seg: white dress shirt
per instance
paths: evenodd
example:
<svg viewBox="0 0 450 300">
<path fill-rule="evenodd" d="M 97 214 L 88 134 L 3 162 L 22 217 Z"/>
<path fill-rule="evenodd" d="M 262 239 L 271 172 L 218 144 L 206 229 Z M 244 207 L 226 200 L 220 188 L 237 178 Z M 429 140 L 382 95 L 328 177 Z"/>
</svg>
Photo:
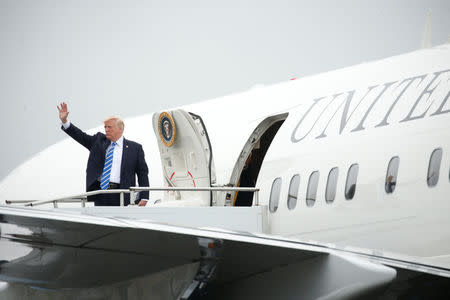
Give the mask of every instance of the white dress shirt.
<svg viewBox="0 0 450 300">
<path fill-rule="evenodd" d="M 110 176 L 110 182 L 119 183 L 120 183 L 121 163 L 122 159 L 123 147 L 123 143 L 124 137 L 122 136 L 116 141 L 116 145 L 114 149 L 113 159 Z M 112 141 L 106 150 L 105 156 L 106 154 L 111 147 L 112 145 Z"/>
<path fill-rule="evenodd" d="M 63 129 L 68 129 L 71 123 L 70 122 L 70 121 L 65 122 L 67 123 L 62 123 L 62 126 L 65 128 Z"/>
</svg>

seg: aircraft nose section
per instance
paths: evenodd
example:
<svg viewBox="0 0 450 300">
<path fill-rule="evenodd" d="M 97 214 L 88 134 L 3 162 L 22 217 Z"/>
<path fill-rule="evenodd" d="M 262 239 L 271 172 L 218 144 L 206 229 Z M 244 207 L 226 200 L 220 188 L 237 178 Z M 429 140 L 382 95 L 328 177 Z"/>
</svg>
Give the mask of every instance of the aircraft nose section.
<svg viewBox="0 0 450 300">
<path fill-rule="evenodd" d="M 23 163 L 14 170 L 0 182 L 0 204 L 5 204 L 5 200 L 41 200 L 52 199 L 67 195 L 79 194 L 85 190 L 85 172 L 84 167 L 79 167 L 85 163 L 79 163 L 87 160 L 88 152 L 72 141 L 66 139 L 49 147 Z"/>
</svg>

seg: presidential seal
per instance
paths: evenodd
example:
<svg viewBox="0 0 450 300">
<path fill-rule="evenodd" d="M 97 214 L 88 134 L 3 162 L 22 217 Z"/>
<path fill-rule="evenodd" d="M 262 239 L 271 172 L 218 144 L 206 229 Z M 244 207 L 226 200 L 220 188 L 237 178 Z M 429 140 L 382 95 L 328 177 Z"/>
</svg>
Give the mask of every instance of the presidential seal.
<svg viewBox="0 0 450 300">
<path fill-rule="evenodd" d="M 176 134 L 176 130 L 175 123 L 172 117 L 169 113 L 165 112 L 162 112 L 159 117 L 159 122 L 158 120 L 159 128 L 158 126 L 159 131 L 159 135 L 162 142 L 168 147 L 172 146 L 174 143 Z"/>
</svg>

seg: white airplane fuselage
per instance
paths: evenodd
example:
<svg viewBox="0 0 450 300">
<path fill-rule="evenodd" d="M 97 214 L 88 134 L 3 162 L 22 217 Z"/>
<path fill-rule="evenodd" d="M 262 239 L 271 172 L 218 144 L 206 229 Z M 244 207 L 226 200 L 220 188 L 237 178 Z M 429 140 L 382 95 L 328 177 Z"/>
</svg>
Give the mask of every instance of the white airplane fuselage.
<svg viewBox="0 0 450 300">
<path fill-rule="evenodd" d="M 349 86 L 314 96 L 306 103 L 289 111 L 289 116 L 278 132 L 266 156 L 261 172 L 263 176 L 256 185 L 261 187 L 261 203 L 267 205 L 272 181 L 278 177 L 282 180 L 280 201 L 277 211 L 269 214 L 271 233 L 332 244 L 370 249 L 380 253 L 391 252 L 418 258 L 422 263 L 450 267 L 450 186 L 449 177 L 450 155 L 450 100 L 450 71 L 448 66 L 435 66 L 427 72 L 415 70 L 409 74 L 399 75 L 391 71 L 384 81 L 374 81 L 371 77 L 357 80 L 353 89 Z M 430 187 L 427 182 L 431 156 L 435 149 L 442 150 L 438 182 Z M 399 164 L 395 190 L 391 193 L 386 192 L 388 165 L 393 157 L 398 157 Z M 345 188 L 349 169 L 354 163 L 359 167 L 353 200 L 345 198 Z M 296 207 L 290 210 L 287 205 L 290 180 L 296 174 L 300 175 L 299 191 Z M 338 168 L 336 195 L 333 201 L 326 201 L 326 192 L 329 173 L 334 168 Z M 306 198 L 309 179 L 314 170 L 319 172 L 316 200 L 308 205 Z M 447 63 L 449 58 L 447 49 Z"/>
<path fill-rule="evenodd" d="M 259 204 L 269 206 L 272 184 L 276 178 L 281 178 L 281 189 L 277 211 L 268 213 L 268 231 L 272 234 L 332 244 L 341 247 L 368 249 L 381 255 L 396 254 L 399 259 L 407 257 L 421 263 L 450 268 L 450 153 L 450 46 L 447 45 L 324 74 L 284 83 L 270 88 L 253 91 L 235 97 L 236 103 L 224 98 L 225 105 L 201 112 L 195 105 L 191 109 L 203 116 L 212 140 L 213 149 L 221 148 L 230 149 L 227 143 L 246 126 L 253 130 L 261 120 L 273 114 L 288 113 L 287 117 L 271 143 L 263 162 L 256 185 L 261 188 Z M 438 181 L 434 186 L 429 186 L 427 182 L 431 156 L 435 149 L 442 150 Z M 389 161 L 398 156 L 399 164 L 395 189 L 391 194 L 385 191 Z M 359 166 L 354 197 L 349 200 L 344 196 L 349 167 L 354 164 Z M 326 202 L 327 179 L 332 168 L 339 168 L 334 201 Z M 291 178 L 297 173 L 300 177 L 296 206 L 289 210 L 287 203 Z M 306 200 L 309 178 L 315 170 L 319 175 L 316 199 L 308 205 Z M 217 124 L 227 132 L 217 138 L 211 124 Z M 230 171 L 219 177 L 218 183 L 227 183 Z M 216 157 L 215 164 L 227 155 L 220 152 Z M 250 127 L 240 120 L 250 120 Z M 234 162 L 229 160 L 227 166 L 233 166 Z M 239 152 L 244 143 L 240 141 Z"/>
<path fill-rule="evenodd" d="M 213 151 L 217 185 L 228 184 L 239 156 L 250 135 L 260 122 L 273 115 L 288 114 L 272 141 L 263 160 L 256 184 L 260 188 L 259 205 L 268 206 L 267 233 L 291 238 L 332 244 L 340 248 L 359 248 L 385 255 L 389 253 L 398 258 L 407 257 L 420 263 L 450 269 L 450 129 L 450 44 L 292 81 L 268 87 L 256 88 L 243 93 L 182 107 L 201 116 L 208 130 Z M 75 142 L 68 139 L 49 148 L 22 165 L 0 184 L 1 199 L 41 199 L 81 193 L 84 188 L 84 162 L 88 153 Z M 167 186 L 162 174 L 160 156 L 152 129 L 152 113 L 126 120 L 126 137 L 143 144 L 150 171 L 150 186 Z M 438 183 L 430 187 L 427 183 L 430 156 L 436 148 L 442 150 Z M 392 157 L 398 157 L 399 163 L 395 187 L 392 193 L 386 193 L 387 168 Z M 287 203 L 291 178 L 297 173 L 300 179 L 295 207 L 289 209 Z M 350 200 L 346 196 L 346 185 L 349 169 L 354 164 L 358 165 L 354 195 Z M 325 201 L 329 171 L 338 167 L 335 195 L 332 201 Z M 318 176 L 316 200 L 306 199 L 310 175 L 316 171 Z M 277 178 L 281 179 L 278 204 L 270 203 L 273 182 Z M 37 185 L 33 186 L 32 170 L 46 170 Z M 55 164 L 63 153 L 72 157 L 66 164 Z M 20 190 L 19 178 L 31 182 L 27 191 Z M 160 202 L 157 206 L 177 204 L 176 200 L 171 203 Z M 160 198 L 162 194 L 154 193 L 150 200 Z M 225 205 L 222 200 L 216 205 Z M 150 203 L 146 209 L 153 209 Z"/>
</svg>

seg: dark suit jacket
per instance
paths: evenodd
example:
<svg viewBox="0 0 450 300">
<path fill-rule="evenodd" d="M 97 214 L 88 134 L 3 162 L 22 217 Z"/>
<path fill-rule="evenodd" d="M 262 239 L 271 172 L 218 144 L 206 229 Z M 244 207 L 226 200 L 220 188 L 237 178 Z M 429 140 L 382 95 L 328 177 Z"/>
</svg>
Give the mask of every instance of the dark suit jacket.
<svg viewBox="0 0 450 300">
<path fill-rule="evenodd" d="M 92 136 L 87 134 L 71 123 L 67 129 L 62 128 L 66 133 L 90 151 L 86 172 L 86 191 L 90 191 L 99 189 L 98 179 L 102 174 L 105 161 L 106 150 L 111 142 L 106 138 L 105 134 L 99 132 Z M 120 189 L 127 189 L 131 186 L 136 186 L 136 176 L 137 174 L 139 186 L 149 186 L 148 173 L 148 168 L 146 163 L 142 146 L 137 143 L 124 138 L 120 177 Z M 140 192 L 136 203 L 141 199 L 148 199 L 149 192 Z M 96 201 L 96 205 L 99 205 L 100 197 L 95 197 L 88 199 L 91 201 Z M 129 204 L 130 200 L 129 194 L 125 194 L 125 205 Z M 102 201 L 102 205 L 111 205 Z"/>
</svg>

